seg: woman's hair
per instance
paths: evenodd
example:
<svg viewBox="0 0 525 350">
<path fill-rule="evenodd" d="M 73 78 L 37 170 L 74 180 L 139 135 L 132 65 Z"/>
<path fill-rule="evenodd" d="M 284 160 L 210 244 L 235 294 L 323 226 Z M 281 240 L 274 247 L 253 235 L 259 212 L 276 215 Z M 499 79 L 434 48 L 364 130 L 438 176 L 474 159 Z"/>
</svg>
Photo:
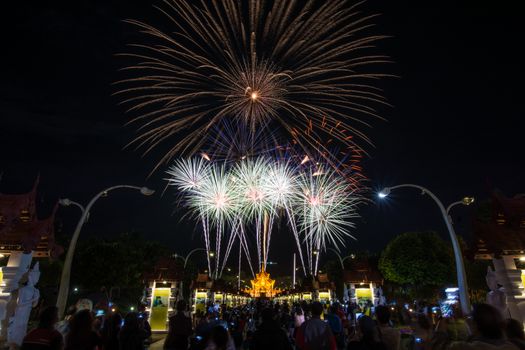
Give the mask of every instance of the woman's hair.
<svg viewBox="0 0 525 350">
<path fill-rule="evenodd" d="M 126 315 L 124 319 L 124 324 L 123 329 L 125 328 L 127 331 L 132 330 L 138 330 L 139 328 L 139 321 L 138 314 L 133 312 L 131 312 Z"/>
<path fill-rule="evenodd" d="M 48 306 L 40 313 L 39 326 L 41 328 L 51 328 L 57 322 L 58 318 L 58 308 L 55 306 Z"/>
<path fill-rule="evenodd" d="M 186 302 L 183 300 L 179 300 L 176 305 L 176 310 L 179 312 L 184 312 L 186 309 Z"/>
<path fill-rule="evenodd" d="M 417 319 L 419 325 L 422 329 L 426 330 L 430 330 L 432 327 L 432 326 L 429 319 L 428 318 L 425 314 L 418 314 Z"/>
<path fill-rule="evenodd" d="M 390 321 L 391 315 L 390 309 L 384 305 L 380 305 L 375 308 L 375 314 L 376 318 L 380 324 L 386 324 Z"/>
<path fill-rule="evenodd" d="M 477 328 L 481 335 L 487 338 L 492 339 L 501 339 L 503 336 L 503 321 L 501 312 L 491 305 L 481 303 L 483 304 L 474 304 L 473 309 L 472 316 Z"/>
<path fill-rule="evenodd" d="M 104 325 L 104 330 L 103 330 L 106 336 L 110 338 L 117 336 L 121 326 L 122 322 L 122 317 L 119 313 L 115 313 L 109 317 L 106 321 Z"/>
<path fill-rule="evenodd" d="M 70 330 L 66 337 L 69 339 L 73 339 L 80 338 L 84 337 L 89 334 L 93 331 L 93 317 L 90 310 L 85 309 L 78 312 L 71 318 L 70 323 Z"/>
<path fill-rule="evenodd" d="M 226 349 L 228 342 L 229 336 L 227 331 L 224 327 L 220 326 L 216 326 L 212 329 L 210 337 L 214 344 L 216 345 L 217 349 Z"/>
<path fill-rule="evenodd" d="M 379 332 L 376 324 L 373 319 L 368 316 L 364 315 L 358 319 L 359 328 L 361 332 L 363 341 L 366 343 L 374 343 L 379 341 Z"/>
<path fill-rule="evenodd" d="M 505 328 L 506 334 L 508 338 L 520 339 L 525 340 L 524 330 L 523 327 L 522 323 L 514 319 L 507 319 L 505 323 Z"/>
</svg>

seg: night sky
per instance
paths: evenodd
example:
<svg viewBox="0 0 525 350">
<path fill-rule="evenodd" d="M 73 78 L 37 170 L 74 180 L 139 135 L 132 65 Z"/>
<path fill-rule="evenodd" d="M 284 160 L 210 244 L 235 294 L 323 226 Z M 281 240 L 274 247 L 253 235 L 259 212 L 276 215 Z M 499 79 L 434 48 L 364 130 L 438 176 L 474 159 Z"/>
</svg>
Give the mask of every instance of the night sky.
<svg viewBox="0 0 525 350">
<path fill-rule="evenodd" d="M 97 203 L 82 235 L 84 239 L 95 235 L 106 237 L 132 230 L 141 232 L 148 238 L 162 241 L 181 254 L 202 244 L 192 222 L 181 218 L 175 207 L 175 198 L 169 190 L 161 196 L 165 186 L 162 171 L 147 177 L 160 155 L 153 153 L 143 157 L 141 152 L 123 148 L 135 135 L 135 128 L 123 126 L 129 117 L 111 94 L 117 90 L 111 84 L 118 80 L 122 61 L 115 54 L 123 51 L 135 34 L 135 28 L 120 21 L 129 17 L 152 23 L 167 23 L 153 8 L 151 1 L 75 1 L 32 2 L 18 1 L 10 11 L 2 11 L 2 40 L 0 94 L 0 151 L 1 193 L 28 192 L 36 176 L 40 173 L 39 202 L 41 216 L 47 216 L 57 198 L 65 197 L 84 203 L 103 188 L 118 184 L 146 185 L 157 190 L 156 197 L 147 198 L 134 191 L 116 191 Z M 375 32 L 392 36 L 379 44 L 379 51 L 390 56 L 395 63 L 387 67 L 387 71 L 400 77 L 379 83 L 392 106 L 381 108 L 380 112 L 389 122 L 377 122 L 368 133 L 375 145 L 365 163 L 365 170 L 372 188 L 411 182 L 429 187 L 447 204 L 470 194 L 480 199 L 487 198 L 491 189 L 498 188 L 510 196 L 525 192 L 523 185 L 525 174 L 523 135 L 525 128 L 523 109 L 524 55 L 521 48 L 524 35 L 522 13 L 517 1 L 501 3 L 474 1 L 371 1 L 362 6 L 366 13 L 380 13 Z M 414 190 L 399 190 L 386 204 L 364 207 L 354 233 L 359 241 L 349 243 L 348 251 L 362 250 L 379 251 L 394 235 L 411 230 L 436 230 L 444 233 L 445 227 L 434 204 Z M 286 233 L 274 239 L 270 259 L 277 261 L 280 272 L 291 269 L 291 237 Z M 59 208 L 57 226 L 65 234 L 71 234 L 79 214 L 76 208 Z M 472 209 L 458 208 L 453 214 L 459 232 L 469 237 Z"/>
</svg>

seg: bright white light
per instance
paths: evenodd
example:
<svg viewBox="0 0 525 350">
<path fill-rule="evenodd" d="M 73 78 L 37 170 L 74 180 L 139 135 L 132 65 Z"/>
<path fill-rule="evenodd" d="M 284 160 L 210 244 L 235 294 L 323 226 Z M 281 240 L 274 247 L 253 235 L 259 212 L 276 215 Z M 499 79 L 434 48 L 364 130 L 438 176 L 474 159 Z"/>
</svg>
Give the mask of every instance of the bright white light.
<svg viewBox="0 0 525 350">
<path fill-rule="evenodd" d="M 452 287 L 454 288 L 446 288 L 445 291 L 447 293 L 453 293 L 458 291 L 459 289 L 456 287 Z"/>
<path fill-rule="evenodd" d="M 391 189 L 387 187 L 383 188 L 378 194 L 378 197 L 382 199 L 386 197 L 390 194 Z"/>
<path fill-rule="evenodd" d="M 525 257 L 520 257 L 519 260 L 523 262 L 524 260 L 525 262 Z"/>
</svg>

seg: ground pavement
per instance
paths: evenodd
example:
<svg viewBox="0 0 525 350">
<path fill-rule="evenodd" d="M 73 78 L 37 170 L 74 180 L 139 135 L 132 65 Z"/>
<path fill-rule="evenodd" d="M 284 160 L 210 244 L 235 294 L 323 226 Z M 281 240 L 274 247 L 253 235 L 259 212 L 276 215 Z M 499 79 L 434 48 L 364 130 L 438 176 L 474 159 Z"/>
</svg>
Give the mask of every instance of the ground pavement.
<svg viewBox="0 0 525 350">
<path fill-rule="evenodd" d="M 161 350 L 163 349 L 164 339 L 166 338 L 162 338 L 160 339 L 155 341 L 149 346 L 148 350 Z"/>
</svg>

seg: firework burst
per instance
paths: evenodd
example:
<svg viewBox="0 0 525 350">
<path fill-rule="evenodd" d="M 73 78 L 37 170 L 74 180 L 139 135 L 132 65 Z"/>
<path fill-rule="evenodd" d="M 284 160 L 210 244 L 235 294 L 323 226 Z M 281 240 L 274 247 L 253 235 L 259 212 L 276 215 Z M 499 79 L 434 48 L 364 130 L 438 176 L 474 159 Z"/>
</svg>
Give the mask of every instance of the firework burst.
<svg viewBox="0 0 525 350">
<path fill-rule="evenodd" d="M 138 21 L 130 20 L 147 38 L 148 44 L 135 44 L 127 55 L 132 64 L 125 69 L 130 73 L 130 77 L 120 82 L 122 87 L 118 93 L 136 116 L 133 120 L 140 124 L 140 134 L 134 142 L 148 151 L 162 144 L 168 149 L 160 164 L 181 152 L 192 154 L 209 142 L 209 131 L 224 120 L 244 123 L 252 133 L 258 129 L 279 130 L 280 142 L 293 141 L 308 152 L 328 152 L 324 144 L 318 143 L 318 139 L 333 139 L 345 146 L 360 148 L 358 140 L 370 142 L 362 130 L 362 126 L 369 126 L 370 117 L 379 118 L 374 106 L 385 101 L 373 82 L 384 74 L 372 71 L 374 64 L 386 62 L 385 57 L 376 55 L 371 50 L 380 36 L 368 35 L 372 16 L 362 16 L 358 8 L 360 3 L 347 0 L 303 1 L 276 0 L 268 2 L 255 0 L 241 1 L 233 0 L 215 1 L 165 0 L 160 11 L 170 20 L 171 31 L 164 31 Z"/>
<path fill-rule="evenodd" d="M 254 159 L 246 159 L 229 167 L 224 165 L 208 164 L 202 158 L 179 160 L 169 171 L 169 182 L 182 192 L 186 204 L 194 213 L 202 224 L 205 242 L 209 251 L 215 242 L 215 269 L 213 275 L 210 261 L 210 274 L 217 278 L 224 267 L 236 239 L 249 259 L 247 234 L 252 231 L 255 235 L 258 263 L 260 267 L 265 268 L 269 252 L 273 224 L 283 213 L 294 236 L 305 272 L 316 274 L 320 251 L 330 245 L 336 248 L 344 243 L 345 237 L 352 237 L 348 231 L 353 227 L 352 220 L 357 216 L 356 207 L 361 201 L 361 197 L 353 191 L 343 177 L 329 167 L 313 161 L 311 166 L 299 160 L 295 164 L 289 159 L 273 159 L 265 157 L 258 157 Z M 303 246 L 307 257 L 307 267 L 303 257 Z M 209 233 L 215 229 L 215 238 Z M 225 249 L 220 248 L 225 241 Z"/>
</svg>

